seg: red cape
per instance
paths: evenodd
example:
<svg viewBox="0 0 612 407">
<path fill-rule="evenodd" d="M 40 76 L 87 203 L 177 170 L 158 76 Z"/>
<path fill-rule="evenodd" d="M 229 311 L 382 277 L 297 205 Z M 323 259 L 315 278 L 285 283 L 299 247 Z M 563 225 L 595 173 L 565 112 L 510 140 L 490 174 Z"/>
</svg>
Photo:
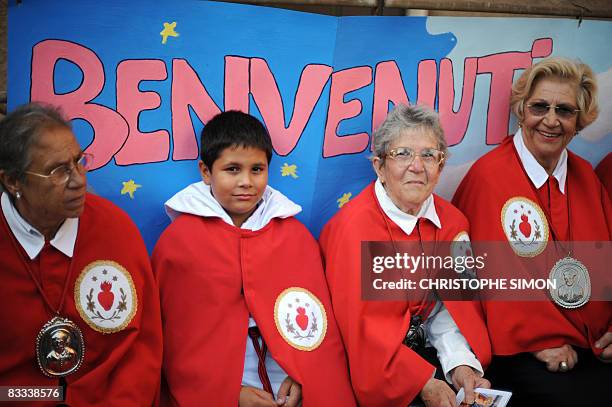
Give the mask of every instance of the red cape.
<svg viewBox="0 0 612 407">
<path fill-rule="evenodd" d="M 125 213 L 105 199 L 88 193 L 84 211 L 80 218 L 72 272 L 61 316 L 69 318 L 78 325 L 84 337 L 85 347 L 84 362 L 78 371 L 66 377 L 68 385 L 66 404 L 76 406 L 150 406 L 155 402 L 160 378 L 162 344 L 159 300 L 146 249 L 137 228 Z M 58 379 L 45 377 L 38 368 L 35 355 L 35 345 L 38 332 L 52 316 L 23 264 L 21 256 L 27 261 L 37 278 L 41 279 L 45 292 L 54 308 L 59 303 L 70 259 L 51 246 L 45 248 L 32 262 L 19 245 L 16 253 L 12 234 L 4 217 L 0 214 L 0 269 L 2 273 L 0 297 L 4 303 L 0 315 L 0 344 L 0 381 L 1 385 L 38 386 L 57 386 Z M 113 261 L 124 267 L 131 276 L 138 300 L 136 313 L 130 323 L 118 332 L 105 334 L 92 329 L 81 317 L 75 305 L 75 282 L 86 265 L 98 260 Z M 44 270 L 39 266 L 44 261 Z"/>
<path fill-rule="evenodd" d="M 218 218 L 206 218 L 190 215 L 181 215 L 164 231 L 153 253 L 153 266 L 160 289 L 165 337 L 164 350 L 164 372 L 171 404 L 189 406 L 194 405 L 237 406 L 244 366 L 249 312 L 255 319 L 272 356 L 288 375 L 301 384 L 304 407 L 332 406 L 355 406 L 354 397 L 351 390 L 346 360 L 340 336 L 334 319 L 316 242 L 301 223 L 294 219 L 274 219 L 260 231 L 243 230 L 227 224 Z M 311 292 L 320 300 L 327 314 L 327 331 L 318 348 L 309 351 L 296 349 L 280 334 L 275 322 L 275 300 L 284 290 L 291 287 L 301 287 Z"/>
<path fill-rule="evenodd" d="M 606 189 L 610 198 L 612 199 L 612 152 L 607 154 L 605 158 L 601 160 L 601 161 L 596 167 L 595 171 L 600 180 Z"/>
<path fill-rule="evenodd" d="M 609 329 L 612 318 L 612 305 L 608 302 L 591 301 L 578 309 L 570 310 L 562 308 L 551 302 L 518 302 L 489 301 L 483 303 L 494 354 L 508 355 L 560 346 L 567 343 L 585 348 L 592 347 L 597 339 Z M 472 240 L 477 241 L 508 242 L 499 218 L 504 204 L 511 198 L 524 197 L 538 204 L 538 196 L 519 160 L 512 138 L 507 138 L 502 144 L 476 161 L 460 185 L 452 202 L 465 213 L 470 222 Z M 573 241 L 610 241 L 612 214 L 609 198 L 588 162 L 568 151 L 567 190 L 570 200 L 571 233 Z M 558 230 L 564 230 L 559 224 Z M 517 260 L 517 267 L 521 267 Z"/>
<path fill-rule="evenodd" d="M 372 183 L 354 199 L 344 206 L 325 226 L 320 237 L 320 242 L 326 265 L 326 274 L 339 327 L 347 350 L 352 383 L 359 405 L 370 407 L 407 406 L 419 393 L 425 384 L 432 376 L 434 368 L 417 354 L 402 343 L 410 324 L 411 316 L 421 305 L 415 301 L 361 301 L 361 241 L 403 241 L 419 239 L 416 232 L 408 236 L 384 214 L 376 198 Z M 476 302 L 445 301 L 446 306 L 483 366 L 490 362 L 490 347 L 484 324 Z M 464 216 L 449 203 L 434 195 L 436 209 L 443 228 L 436 232 L 437 227 L 427 220 L 421 223 L 420 229 L 424 241 L 433 241 L 437 234 L 438 241 L 452 241 L 459 233 L 468 231 L 468 225 Z M 390 226 L 392 237 L 386 225 L 385 217 Z"/>
</svg>

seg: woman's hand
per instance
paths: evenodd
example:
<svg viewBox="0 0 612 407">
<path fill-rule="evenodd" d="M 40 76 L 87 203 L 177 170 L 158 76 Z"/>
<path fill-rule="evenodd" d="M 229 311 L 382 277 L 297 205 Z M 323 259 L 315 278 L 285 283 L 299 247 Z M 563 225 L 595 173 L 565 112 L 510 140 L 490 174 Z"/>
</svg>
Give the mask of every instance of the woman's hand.
<svg viewBox="0 0 612 407">
<path fill-rule="evenodd" d="M 603 349 L 603 352 L 597 357 L 605 363 L 612 363 L 612 332 L 606 332 L 600 339 L 596 341 L 595 346 L 596 348 Z"/>
<path fill-rule="evenodd" d="M 532 352 L 533 355 L 539 360 L 545 363 L 547 368 L 550 372 L 564 372 L 572 369 L 578 361 L 578 357 L 577 354 L 571 346 L 567 344 L 563 345 L 562 347 L 546 349 L 540 351 Z"/>
<path fill-rule="evenodd" d="M 293 380 L 291 377 L 287 376 L 282 383 L 280 387 L 278 392 L 276 401 L 277 405 L 285 407 L 297 407 L 301 402 L 301 385 Z"/>
<path fill-rule="evenodd" d="M 461 365 L 451 370 L 451 378 L 453 385 L 457 391 L 464 387 L 465 397 L 462 403 L 470 405 L 474 403 L 475 399 L 474 388 L 490 388 L 491 385 L 489 381 L 481 376 L 469 366 L 465 365 Z"/>
<path fill-rule="evenodd" d="M 277 407 L 277 404 L 270 393 L 262 389 L 257 388 L 249 386 L 242 386 L 240 393 L 239 402 L 239 407 Z"/>
<path fill-rule="evenodd" d="M 427 382 L 420 393 L 421 398 L 427 407 L 453 407 L 457 406 L 455 393 L 453 391 L 446 382 L 431 377 Z"/>
</svg>

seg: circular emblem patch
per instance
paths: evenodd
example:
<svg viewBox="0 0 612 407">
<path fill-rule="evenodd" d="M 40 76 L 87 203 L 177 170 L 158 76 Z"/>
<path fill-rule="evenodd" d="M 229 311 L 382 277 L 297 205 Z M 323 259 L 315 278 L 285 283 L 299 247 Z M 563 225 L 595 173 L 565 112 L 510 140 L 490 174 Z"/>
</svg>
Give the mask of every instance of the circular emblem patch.
<svg viewBox="0 0 612 407">
<path fill-rule="evenodd" d="M 124 267 L 113 261 L 104 260 L 92 262 L 85 267 L 76 281 L 74 297 L 76 306 L 81 317 L 90 327 L 99 332 L 110 333 L 121 331 L 130 323 L 137 310 L 137 294 L 130 274 Z"/>
<path fill-rule="evenodd" d="M 465 267 L 466 260 L 464 259 L 474 257 L 469 236 L 466 231 L 462 231 L 454 237 L 450 247 L 451 256 L 455 259 L 455 271 L 459 274 L 465 273 L 466 277 L 475 278 L 476 274 L 473 269 Z M 463 258 L 462 260 L 458 260 L 459 258 Z"/>
<path fill-rule="evenodd" d="M 502 208 L 501 217 L 502 226 L 509 242 L 515 253 L 522 257 L 534 257 L 541 253 L 546 247 L 548 242 L 549 232 L 548 224 L 545 215 L 539 206 L 534 202 L 524 197 L 516 197 L 508 200 Z"/>
<path fill-rule="evenodd" d="M 322 304 L 318 298 L 308 290 L 297 287 L 292 287 L 283 291 L 276 299 L 274 313 L 277 330 L 289 345 L 297 349 L 307 351 L 311 351 L 317 348 L 321 343 L 325 336 L 327 328 L 327 319 L 325 310 Z"/>
</svg>

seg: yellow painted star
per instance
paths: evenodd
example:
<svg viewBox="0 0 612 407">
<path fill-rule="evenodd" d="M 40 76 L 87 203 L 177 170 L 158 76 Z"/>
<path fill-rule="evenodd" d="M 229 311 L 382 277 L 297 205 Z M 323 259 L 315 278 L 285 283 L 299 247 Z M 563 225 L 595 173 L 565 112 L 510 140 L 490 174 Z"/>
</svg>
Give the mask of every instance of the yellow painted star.
<svg viewBox="0 0 612 407">
<path fill-rule="evenodd" d="M 297 179 L 298 175 L 296 174 L 297 168 L 296 164 L 289 165 L 285 162 L 281 168 L 281 174 L 283 177 L 287 176 L 291 176 L 292 178 Z"/>
<path fill-rule="evenodd" d="M 337 199 L 339 209 L 340 208 L 341 208 L 349 201 L 352 196 L 352 193 L 350 192 L 346 193 L 344 193 L 341 198 Z"/>
<path fill-rule="evenodd" d="M 123 186 L 122 190 L 121 191 L 121 195 L 129 194 L 131 199 L 134 199 L 134 193 L 138 188 L 142 187 L 142 185 L 136 184 L 131 178 L 130 180 L 126 182 L 122 182 Z"/>
<path fill-rule="evenodd" d="M 179 37 L 179 33 L 175 32 L 176 22 L 169 23 L 163 22 L 164 28 L 160 33 L 162 37 L 162 44 L 166 44 L 167 40 L 169 36 L 175 37 Z"/>
</svg>

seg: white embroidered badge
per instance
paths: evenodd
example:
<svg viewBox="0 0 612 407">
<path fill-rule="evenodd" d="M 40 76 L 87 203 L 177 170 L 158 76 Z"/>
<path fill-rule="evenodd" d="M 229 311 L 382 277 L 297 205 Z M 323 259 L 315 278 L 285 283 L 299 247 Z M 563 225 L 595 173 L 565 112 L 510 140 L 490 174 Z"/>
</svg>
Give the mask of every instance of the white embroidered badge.
<svg viewBox="0 0 612 407">
<path fill-rule="evenodd" d="M 455 271 L 459 274 L 464 273 L 466 277 L 475 278 L 476 274 L 473 268 L 464 267 L 467 258 L 473 258 L 476 256 L 473 252 L 470 239 L 468 234 L 466 231 L 462 231 L 454 237 L 450 247 L 451 256 L 455 259 Z M 459 257 L 464 258 L 463 261 L 457 261 Z"/>
<path fill-rule="evenodd" d="M 501 221 L 504 232 L 509 242 L 515 253 L 522 257 L 534 257 L 541 253 L 547 246 L 549 235 L 549 227 L 544 213 L 537 203 L 525 197 L 515 197 L 508 200 L 504 205 L 501 212 Z"/>
<path fill-rule="evenodd" d="M 92 262 L 83 269 L 76 282 L 74 296 L 76 306 L 81 317 L 90 327 L 99 332 L 110 333 L 121 331 L 130 323 L 136 312 L 138 304 L 136 290 L 130 274 L 124 267 L 113 261 L 101 260 Z"/>
<path fill-rule="evenodd" d="M 318 298 L 311 292 L 303 288 L 296 287 L 292 287 L 285 290 L 277 297 L 274 312 L 274 316 L 277 329 L 285 341 L 298 350 L 311 351 L 317 348 L 322 342 L 325 336 L 327 328 L 327 318 L 324 306 Z"/>
</svg>

